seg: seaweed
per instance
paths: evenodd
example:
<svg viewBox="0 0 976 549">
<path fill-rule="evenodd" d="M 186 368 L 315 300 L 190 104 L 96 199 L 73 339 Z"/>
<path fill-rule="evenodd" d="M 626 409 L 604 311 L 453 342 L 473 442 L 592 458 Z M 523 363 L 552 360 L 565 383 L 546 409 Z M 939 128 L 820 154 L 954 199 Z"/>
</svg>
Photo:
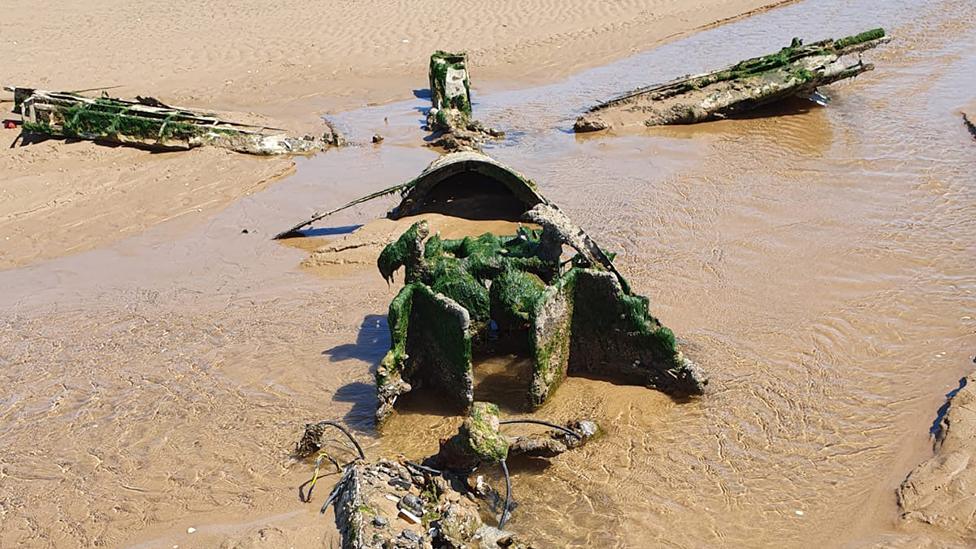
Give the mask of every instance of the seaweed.
<svg viewBox="0 0 976 549">
<path fill-rule="evenodd" d="M 704 380 L 678 350 L 673 333 L 650 315 L 647 298 L 632 294 L 622 276 L 577 254 L 567 272 L 560 274 L 559 253 L 565 235 L 552 234 L 572 229 L 551 223 L 541 232 L 522 228 L 515 235 L 501 236 L 490 233 L 459 239 L 443 239 L 438 235 L 429 236 L 426 222 L 419 221 L 383 250 L 377 265 L 387 281 L 397 269 L 405 266 L 407 284 L 390 305 L 391 349 L 377 372 L 381 404 L 380 417 L 388 413 L 396 396 L 418 382 L 439 387 L 463 406 L 473 402 L 472 347 L 490 348 L 492 320 L 498 331 L 494 340 L 512 337 L 525 344 L 535 365 L 526 401 L 531 408 L 541 406 L 569 372 L 609 376 L 681 394 L 700 394 Z"/>
</svg>

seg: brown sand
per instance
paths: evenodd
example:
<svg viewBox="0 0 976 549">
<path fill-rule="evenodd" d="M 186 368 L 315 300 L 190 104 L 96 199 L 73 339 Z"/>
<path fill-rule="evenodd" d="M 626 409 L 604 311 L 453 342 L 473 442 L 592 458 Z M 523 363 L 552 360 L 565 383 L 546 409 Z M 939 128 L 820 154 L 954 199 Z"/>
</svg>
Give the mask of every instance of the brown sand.
<svg viewBox="0 0 976 549">
<path fill-rule="evenodd" d="M 518 146 L 503 151 L 506 161 L 536 177 L 546 194 L 618 256 L 618 266 L 712 376 L 714 391 L 699 402 L 678 404 L 651 390 L 570 378 L 538 418 L 565 420 L 585 414 L 611 427 L 610 435 L 544 471 L 513 471 L 519 507 L 511 525 L 549 547 L 794 547 L 953 546 L 913 539 L 916 524 L 897 524 L 895 489 L 915 465 L 931 456 L 927 432 L 944 395 L 971 366 L 974 332 L 972 173 L 971 144 L 941 89 L 973 89 L 972 71 L 954 70 L 972 57 L 974 6 L 933 0 L 907 3 L 908 16 L 893 14 L 903 40 L 884 57 L 885 71 L 854 82 L 831 108 L 664 131 L 652 136 L 562 141 L 554 151 Z M 418 172 L 434 154 L 386 143 L 381 147 L 356 147 L 317 156 L 285 183 L 206 218 L 206 229 L 174 234 L 171 222 L 109 246 L 98 225 L 78 242 L 99 250 L 0 274 L 0 425 L 0 546 L 273 547 L 338 546 L 331 514 L 317 514 L 334 475 L 321 482 L 311 505 L 298 503 L 294 488 L 307 479 L 311 466 L 287 459 L 304 421 L 338 417 L 354 426 L 368 426 L 373 410 L 371 369 L 387 350 L 385 311 L 398 286 L 388 287 L 377 274 L 321 281 L 293 270 L 307 254 L 269 242 L 264 236 L 308 214 L 311 205 L 339 204 Z M 381 440 L 361 432 L 368 455 L 424 455 L 457 420 L 420 404 L 400 411 Z M 158 156 L 120 149 L 54 144 L 56 156 L 96 150 L 107 155 L 104 174 L 170 159 L 196 158 L 202 179 L 222 166 L 206 152 Z M 335 226 L 363 224 L 376 217 L 349 211 Z M 38 20 L 46 12 L 34 5 L 8 8 Z M 526 124 L 538 124 L 551 109 L 522 112 Z M 513 368 L 494 362 L 483 384 Z M 37 172 L 40 178 L 70 166 L 80 170 L 81 161 Z M 845 16 L 877 7 L 840 5 Z M 805 13 L 786 26 L 808 25 Z M 34 225 L 48 232 L 57 218 Z"/>
<path fill-rule="evenodd" d="M 568 2 L 460 2 L 449 10 L 429 0 L 391 5 L 387 2 L 310 3 L 287 0 L 271 7 L 210 1 L 119 4 L 106 0 L 69 4 L 47 0 L 6 6 L 0 22 L 0 46 L 5 84 L 73 90 L 102 86 L 122 86 L 110 92 L 119 96 L 152 95 L 176 104 L 239 111 L 258 111 L 297 131 L 321 131 L 320 112 L 409 97 L 411 90 L 426 87 L 426 57 L 436 48 L 469 50 L 477 82 L 544 81 L 641 50 L 670 37 L 783 2 L 779 0 L 697 0 L 693 3 L 647 0 L 608 4 L 575 0 Z M 248 158 L 216 151 L 154 155 L 146 152 L 56 141 L 10 149 L 18 130 L 0 130 L 0 173 L 6 174 L 0 192 L 0 270 L 97 247 L 171 218 L 211 212 L 289 172 L 290 160 Z M 0 117 L 8 118 L 10 103 L 3 103 Z"/>
<path fill-rule="evenodd" d="M 958 534 L 971 542 L 976 542 L 976 500 L 972 497 L 976 484 L 976 374 L 961 381 L 962 387 L 953 392 L 946 411 L 940 422 L 935 444 L 935 455 L 915 468 L 898 490 L 898 498 L 903 520 L 932 525 Z"/>
</svg>

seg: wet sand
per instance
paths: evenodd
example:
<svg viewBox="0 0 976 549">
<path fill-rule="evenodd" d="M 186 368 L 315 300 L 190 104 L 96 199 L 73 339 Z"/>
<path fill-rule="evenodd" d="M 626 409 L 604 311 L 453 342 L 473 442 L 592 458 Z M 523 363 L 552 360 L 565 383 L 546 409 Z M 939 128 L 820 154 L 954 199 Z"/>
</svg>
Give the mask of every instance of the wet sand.
<svg viewBox="0 0 976 549">
<path fill-rule="evenodd" d="M 710 394 L 690 403 L 677 403 L 654 391 L 571 377 L 536 416 L 559 421 L 587 414 L 607 428 L 607 436 L 541 470 L 526 463 L 512 470 L 518 509 L 509 524 L 543 546 L 829 546 L 864 547 L 967 546 L 967 538 L 900 520 L 894 491 L 913 467 L 932 455 L 929 431 L 946 394 L 969 371 L 976 342 L 976 265 L 972 142 L 957 115 L 974 85 L 976 4 L 943 1 L 895 2 L 862 11 L 841 0 L 812 0 L 690 37 L 547 86 L 486 94 L 476 108 L 485 122 L 515 130 L 489 153 L 522 171 L 605 248 L 619 253 L 616 264 L 711 377 Z M 241 546 L 302 547 L 337 544 L 332 517 L 298 501 L 296 490 L 312 469 L 287 457 L 305 422 L 337 417 L 358 430 L 369 455 L 423 456 L 459 421 L 426 401 L 408 402 L 379 439 L 370 423 L 375 407 L 371 372 L 389 346 L 384 314 L 396 290 L 369 269 L 351 276 L 319 277 L 299 267 L 311 252 L 267 238 L 312 212 L 403 181 L 419 172 L 436 154 L 416 146 L 418 100 L 344 113 L 337 118 L 355 135 L 388 134 L 383 146 L 352 147 L 297 161 L 296 174 L 232 204 L 193 227 L 170 221 L 97 249 L 0 273 L 0 382 L 7 388 L 0 401 L 0 545 L 183 547 Z M 831 108 L 801 108 L 693 127 L 578 137 L 567 132 L 580 108 L 615 90 L 646 83 L 648 65 L 670 77 L 760 53 L 802 28 L 814 38 L 856 32 L 880 24 L 898 38 L 874 56 L 879 70 L 831 89 Z M 338 215 L 316 233 L 331 242 L 380 216 L 392 199 Z M 511 365 L 502 358 L 479 366 L 479 382 L 504 395 Z M 327 482 L 316 491 L 317 504 L 327 494 Z M 526 416 L 512 404 L 505 414 Z"/>
<path fill-rule="evenodd" d="M 210 1 L 133 2 L 123 5 L 107 0 L 68 3 L 48 1 L 6 5 L 0 23 L 0 54 L 4 58 L 2 84 L 65 90 L 111 87 L 110 94 L 121 96 L 152 95 L 173 105 L 230 111 L 229 119 L 263 118 L 269 125 L 301 132 L 322 133 L 320 114 L 403 99 L 426 87 L 426 59 L 436 48 L 469 50 L 479 92 L 490 82 L 497 87 L 512 87 L 547 81 L 625 56 L 690 32 L 789 1 L 779 0 L 698 0 L 691 2 L 644 0 L 607 4 L 582 1 L 540 2 L 459 2 L 449 10 L 429 0 L 395 4 L 378 1 L 310 4 L 291 0 L 268 7 Z M 54 141 L 24 149 L 8 147 L 20 131 L 0 129 L 0 170 L 11 181 L 0 192 L 0 236 L 6 244 L 0 255 L 0 270 L 94 248 L 133 234 L 163 220 L 195 213 L 210 214 L 289 172 L 291 165 L 287 159 L 238 159 L 211 151 L 169 155 Z M 10 102 L 0 103 L 0 119 L 9 118 Z M 51 238 L 37 237 L 55 227 Z"/>
</svg>

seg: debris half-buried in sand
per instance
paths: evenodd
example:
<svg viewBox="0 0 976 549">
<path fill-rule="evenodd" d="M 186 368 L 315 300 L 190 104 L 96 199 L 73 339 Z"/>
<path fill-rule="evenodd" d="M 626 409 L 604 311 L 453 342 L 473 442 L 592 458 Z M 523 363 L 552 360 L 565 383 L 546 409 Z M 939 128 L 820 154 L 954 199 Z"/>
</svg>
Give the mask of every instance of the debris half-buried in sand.
<svg viewBox="0 0 976 549">
<path fill-rule="evenodd" d="M 652 386 L 675 395 L 701 394 L 705 377 L 677 348 L 673 334 L 649 313 L 647 298 L 633 294 L 624 278 L 614 267 L 610 258 L 578 227 L 536 191 L 535 185 L 493 161 L 483 161 L 469 152 L 464 160 L 444 157 L 416 183 L 412 185 L 399 206 L 391 211 L 390 217 L 437 212 L 463 216 L 467 198 L 471 208 L 507 194 L 510 204 L 498 209 L 542 228 L 522 228 L 514 235 L 485 234 L 458 239 L 445 239 L 431 234 L 425 220 L 418 221 L 380 253 L 377 264 L 382 276 L 390 282 L 397 271 L 403 268 L 405 285 L 390 305 L 388 317 L 392 346 L 377 370 L 378 423 L 389 417 L 399 396 L 419 386 L 427 386 L 463 410 L 475 400 L 472 357 L 499 348 L 513 349 L 532 360 L 531 383 L 525 388 L 527 408 L 540 407 L 568 374 L 611 378 L 620 382 Z M 486 173 L 496 172 L 496 178 L 480 179 Z M 479 189 L 498 193 L 479 196 Z"/>
<path fill-rule="evenodd" d="M 454 53 L 437 50 L 430 58 L 429 71 L 429 81 L 432 105 L 427 115 L 427 129 L 435 134 L 428 144 L 449 151 L 480 150 L 482 142 L 487 139 L 502 137 L 504 133 L 487 127 L 472 118 L 472 109 L 469 74 L 467 68 L 467 55 L 461 52 Z"/>
<path fill-rule="evenodd" d="M 666 84 L 639 89 L 591 108 L 575 122 L 574 130 L 578 132 L 596 131 L 614 127 L 642 124 L 648 126 L 675 124 L 688 124 L 722 118 L 751 110 L 763 105 L 793 97 L 807 98 L 824 105 L 828 100 L 817 88 L 870 71 L 875 66 L 850 57 L 889 41 L 883 29 L 879 28 L 836 40 L 830 39 L 805 45 L 798 38 L 777 53 L 742 61 L 724 69 L 704 74 L 682 78 Z"/>
<path fill-rule="evenodd" d="M 404 459 L 371 461 L 359 458 L 345 466 L 342 476 L 326 500 L 322 512 L 334 504 L 336 525 L 341 535 L 343 548 L 487 548 L 491 549 L 529 547 L 516 533 L 502 530 L 513 508 L 513 490 L 506 460 L 513 456 L 548 459 L 583 445 L 598 433 L 598 427 L 592 421 L 578 421 L 562 426 L 536 420 L 500 420 L 497 405 L 480 402 L 475 405 L 454 436 L 441 441 L 439 452 L 418 464 Z M 499 428 L 512 423 L 535 423 L 551 427 L 547 433 L 514 437 L 503 434 Z M 485 480 L 486 468 L 500 467 L 506 481 L 504 494 L 494 489 Z"/>
<path fill-rule="evenodd" d="M 465 152 L 441 156 L 412 181 L 368 196 L 294 226 L 278 237 L 300 235 L 300 230 L 338 210 L 399 191 L 403 200 L 387 214 L 390 219 L 419 218 L 409 229 L 381 252 L 376 264 L 387 281 L 402 268 L 405 284 L 391 303 L 388 318 L 392 346 L 376 372 L 378 396 L 377 421 L 389 418 L 399 397 L 423 384 L 437 392 L 438 397 L 464 411 L 475 401 L 472 356 L 504 350 L 528 358 L 532 364 L 531 378 L 525 388 L 525 404 L 530 410 L 542 405 L 567 375 L 608 378 L 621 382 L 656 387 L 675 396 L 701 394 L 706 381 L 702 372 L 679 351 L 672 332 L 650 314 L 647 298 L 634 294 L 608 254 L 545 197 L 531 180 L 481 153 Z M 485 234 L 450 240 L 431 233 L 422 216 L 430 212 L 467 219 L 521 221 L 530 224 L 509 235 Z"/>
<path fill-rule="evenodd" d="M 135 101 L 106 97 L 92 98 L 69 92 L 56 92 L 25 88 L 8 88 L 14 95 L 14 112 L 22 114 L 24 134 L 81 139 L 161 150 L 185 150 L 206 145 L 219 147 L 239 152 L 258 155 L 301 154 L 319 151 L 330 145 L 340 145 L 342 138 L 328 125 L 322 136 L 292 137 L 279 129 L 245 124 L 223 120 L 209 114 L 166 105 L 153 98 L 139 98 Z"/>
</svg>

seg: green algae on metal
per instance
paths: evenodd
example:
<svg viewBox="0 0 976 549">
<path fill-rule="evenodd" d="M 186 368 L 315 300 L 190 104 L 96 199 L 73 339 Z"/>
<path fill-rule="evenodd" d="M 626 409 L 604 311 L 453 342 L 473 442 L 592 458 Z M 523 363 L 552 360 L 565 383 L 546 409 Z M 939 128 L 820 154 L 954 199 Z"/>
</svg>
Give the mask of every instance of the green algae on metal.
<svg viewBox="0 0 976 549">
<path fill-rule="evenodd" d="M 818 88 L 871 70 L 875 67 L 859 58 L 854 61 L 844 58 L 887 42 L 889 38 L 883 29 L 877 28 L 836 40 L 830 39 L 808 44 L 797 38 L 789 45 L 774 53 L 744 60 L 723 69 L 678 79 L 666 84 L 638 89 L 592 107 L 576 120 L 574 128 L 577 132 L 596 131 L 628 123 L 628 118 L 638 119 L 645 126 L 669 124 L 687 124 L 722 118 L 792 97 L 815 97 L 822 105 L 822 94 L 815 94 Z"/>
<path fill-rule="evenodd" d="M 560 260 L 561 249 L 579 229 L 565 228 L 565 221 L 543 225 L 542 231 L 520 228 L 515 235 L 501 236 L 490 233 L 461 239 L 443 239 L 430 233 L 426 221 L 415 222 L 400 238 L 383 249 L 377 263 L 382 275 L 389 280 L 397 269 L 404 268 L 406 284 L 390 306 L 391 349 L 376 372 L 379 400 L 377 420 L 382 423 L 393 411 L 396 398 L 419 384 L 437 388 L 445 399 L 468 409 L 474 400 L 472 352 L 490 352 L 492 338 L 509 340 L 515 349 L 525 349 L 533 363 L 532 380 L 526 391 L 526 407 L 535 409 L 545 403 L 567 375 L 598 376 L 655 387 L 677 395 L 700 394 L 706 381 L 700 371 L 679 352 L 672 333 L 650 314 L 646 297 L 631 294 L 619 274 L 579 253 L 564 265 Z"/>
</svg>

